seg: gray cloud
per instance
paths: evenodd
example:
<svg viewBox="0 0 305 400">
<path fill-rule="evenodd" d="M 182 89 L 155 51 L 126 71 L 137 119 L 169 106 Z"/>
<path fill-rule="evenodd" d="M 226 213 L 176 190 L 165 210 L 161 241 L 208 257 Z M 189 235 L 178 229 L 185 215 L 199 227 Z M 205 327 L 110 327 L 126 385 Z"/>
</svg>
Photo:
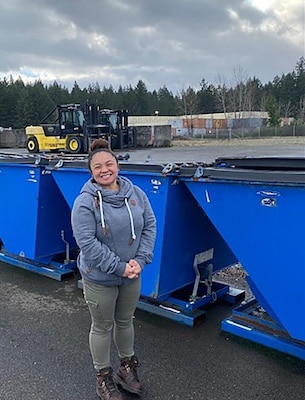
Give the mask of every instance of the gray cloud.
<svg viewBox="0 0 305 400">
<path fill-rule="evenodd" d="M 296 62 L 305 53 L 304 24 L 304 2 L 299 0 L 290 1 L 278 0 L 270 11 L 263 12 L 251 5 L 249 0 L 165 0 L 80 0 L 76 2 L 51 0 L 12 0 L 0 5 L 0 77 L 10 74 L 26 79 L 26 75 L 40 77 L 43 82 L 49 83 L 55 80 L 69 87 L 76 81 L 82 86 L 97 82 L 102 86 L 134 85 L 142 78 L 150 91 L 165 85 L 174 92 L 180 91 L 186 86 L 198 87 L 202 78 L 214 84 L 218 75 L 225 76 L 229 82 L 235 68 L 240 67 L 251 77 L 256 76 L 264 83 L 283 73 L 291 72 Z"/>
</svg>

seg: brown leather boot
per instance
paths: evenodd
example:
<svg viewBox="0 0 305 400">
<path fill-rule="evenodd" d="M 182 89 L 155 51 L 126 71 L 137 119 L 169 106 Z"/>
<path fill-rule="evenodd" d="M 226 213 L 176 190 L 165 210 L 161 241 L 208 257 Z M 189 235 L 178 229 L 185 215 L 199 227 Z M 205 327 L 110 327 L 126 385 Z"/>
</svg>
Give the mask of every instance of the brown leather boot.
<svg viewBox="0 0 305 400">
<path fill-rule="evenodd" d="M 96 389 L 97 394 L 101 399 L 102 400 L 123 400 L 123 396 L 122 395 L 118 389 L 116 384 L 113 379 L 113 372 L 111 368 L 107 368 L 97 372 Z"/>
<path fill-rule="evenodd" d="M 114 379 L 116 383 L 121 385 L 124 389 L 132 393 L 140 395 L 142 391 L 143 387 L 139 381 L 137 373 L 137 368 L 140 364 L 136 356 L 132 356 L 131 358 L 125 358 L 121 360 L 121 365 L 118 371 L 118 373 L 114 373 Z"/>
</svg>

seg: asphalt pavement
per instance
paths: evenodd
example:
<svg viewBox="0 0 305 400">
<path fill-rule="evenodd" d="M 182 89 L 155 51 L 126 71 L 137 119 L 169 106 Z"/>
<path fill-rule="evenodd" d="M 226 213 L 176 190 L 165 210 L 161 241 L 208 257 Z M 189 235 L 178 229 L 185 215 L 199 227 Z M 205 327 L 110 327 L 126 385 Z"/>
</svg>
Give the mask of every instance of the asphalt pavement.
<svg viewBox="0 0 305 400">
<path fill-rule="evenodd" d="M 118 154 L 123 155 L 130 154 L 129 162 L 144 163 L 184 163 L 196 162 L 205 163 L 210 163 L 219 157 L 259 157 L 263 156 L 278 157 L 305 157 L 305 138 L 299 137 L 284 141 L 274 138 L 270 143 L 270 140 L 258 139 L 238 141 L 236 145 L 234 140 L 230 141 L 218 141 L 208 142 L 201 146 L 185 146 L 181 147 L 175 146 L 166 148 L 145 147 L 134 150 L 129 149 L 117 151 Z M 29 154 L 26 148 L 22 148 L 6 149 L 0 148 L 0 154 L 3 153 Z M 293 144 L 293 139 L 298 141 Z"/>
<path fill-rule="evenodd" d="M 192 328 L 138 309 L 135 315 L 136 351 L 141 363 L 139 375 L 144 386 L 143 400 L 206 400 L 303 400 L 305 396 L 305 361 L 293 357 L 226 333 L 221 330 L 221 320 L 230 315 L 235 305 L 223 302 L 218 302 L 207 307 L 207 314 L 198 326 Z M 0 350 L 0 400 L 96 400 L 95 377 L 88 346 L 88 334 L 90 326 L 89 314 L 78 285 L 78 275 L 71 276 L 60 282 L 0 262 Z M 149 153 L 155 162 L 176 161 L 208 161 L 218 156 L 263 155 L 302 156 L 304 152 L 304 145 L 277 149 L 269 147 L 264 154 L 262 149 L 214 149 L 198 149 L 188 156 L 190 149 L 184 150 L 183 158 L 180 153 L 149 150 L 140 150 L 133 153 L 144 158 Z M 139 398 L 125 393 L 126 400 Z M 118 365 L 113 349 L 113 364 Z"/>
<path fill-rule="evenodd" d="M 234 336 L 229 335 L 221 331 L 221 321 L 231 313 L 233 306 L 226 303 L 218 303 L 208 307 L 206 316 L 199 326 L 191 328 L 161 317 L 139 310 L 135 313 L 136 350 L 141 363 L 139 375 L 144 386 L 143 400 L 189 400 L 193 399 L 208 400 L 271 400 L 304 399 L 305 387 L 305 362 Z M 1 350 L 0 367 L 0 399 L 5 400 L 92 400 L 97 399 L 95 392 L 95 378 L 88 346 L 88 334 L 90 323 L 88 311 L 77 283 L 77 275 L 60 282 L 14 267 L 1 263 L 0 268 L 0 346 Z M 126 395 L 126 399 L 136 399 L 138 396 Z M 118 364 L 113 350 L 113 364 Z"/>
</svg>

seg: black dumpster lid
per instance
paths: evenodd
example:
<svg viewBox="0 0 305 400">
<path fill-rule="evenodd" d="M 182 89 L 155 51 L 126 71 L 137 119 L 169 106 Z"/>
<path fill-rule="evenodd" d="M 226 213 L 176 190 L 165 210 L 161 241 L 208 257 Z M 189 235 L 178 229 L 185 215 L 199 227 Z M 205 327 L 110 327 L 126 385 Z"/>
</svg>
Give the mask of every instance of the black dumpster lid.
<svg viewBox="0 0 305 400">
<path fill-rule="evenodd" d="M 139 172 L 143 172 L 158 173 L 164 175 L 172 174 L 189 177 L 193 176 L 199 166 L 205 166 L 208 164 L 198 163 L 167 163 L 169 164 L 162 163 L 140 162 L 131 162 L 126 159 L 122 157 L 121 160 L 119 157 L 119 165 L 121 170 Z M 53 157 L 48 157 L 47 162 L 48 168 L 56 169 L 61 168 L 76 168 L 88 169 L 88 157 L 74 156 Z"/>
<path fill-rule="evenodd" d="M 26 155 L 14 153 L 0 153 L 0 163 L 19 164 L 36 164 L 36 157 L 35 157 L 31 155 Z"/>
<path fill-rule="evenodd" d="M 240 168 L 244 169 L 265 170 L 282 170 L 280 171 L 289 170 L 293 171 L 296 170 L 305 170 L 305 158 L 301 157 L 237 157 L 223 157 L 215 159 L 214 166 L 221 167 Z"/>
<path fill-rule="evenodd" d="M 166 166 L 162 164 L 138 163 L 123 162 L 119 161 L 120 170 L 131 171 L 158 173 L 163 173 L 163 171 Z M 57 160 L 55 159 L 49 160 L 47 168 L 57 169 L 64 168 L 84 169 L 88 169 L 88 163 L 87 159 L 78 159 L 71 160 L 73 159 L 61 159 Z"/>
<path fill-rule="evenodd" d="M 223 167 L 221 168 L 209 167 L 204 169 L 202 177 L 205 178 L 219 180 L 247 181 L 250 182 L 264 182 L 284 184 L 305 184 L 305 171 L 297 170 L 294 171 L 290 170 L 259 170 L 236 168 L 229 168 Z"/>
</svg>

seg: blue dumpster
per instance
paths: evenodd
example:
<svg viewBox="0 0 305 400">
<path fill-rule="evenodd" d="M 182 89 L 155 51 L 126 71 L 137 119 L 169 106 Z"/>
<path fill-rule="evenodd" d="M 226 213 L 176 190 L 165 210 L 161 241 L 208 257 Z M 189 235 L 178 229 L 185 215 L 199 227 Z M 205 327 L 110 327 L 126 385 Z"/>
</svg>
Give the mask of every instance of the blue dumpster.
<svg viewBox="0 0 305 400">
<path fill-rule="evenodd" d="M 304 289 L 305 275 L 305 252 L 303 243 L 305 236 L 305 216 L 303 209 L 305 198 L 305 159 L 229 159 L 217 160 L 214 166 L 200 171 L 196 178 L 183 178 L 185 184 L 228 244 L 249 275 L 248 281 L 255 298 L 235 310 L 233 316 L 223 321 L 222 326 L 224 330 L 298 357 L 305 360 L 305 293 Z"/>
<path fill-rule="evenodd" d="M 237 261 L 235 256 L 195 200 L 185 185 L 180 183 L 176 172 L 164 173 L 165 168 L 161 165 L 120 163 L 120 174 L 124 175 L 146 192 L 156 215 L 158 232 L 152 265 L 146 267 L 143 273 L 140 308 L 163 315 L 169 314 L 174 319 L 193 326 L 195 318 L 205 312 L 198 310 L 204 305 L 228 294 L 230 288 L 225 285 L 216 285 L 207 293 L 200 293 L 201 286 L 194 289 L 195 279 L 199 274 L 194 267 L 194 260 L 197 254 L 198 265 L 204 269 L 200 264 L 213 264 L 213 272 L 233 264 Z M 86 162 L 64 162 L 60 166 L 47 166 L 71 208 L 83 184 L 90 177 Z M 203 277 L 204 273 L 208 274 L 206 268 L 201 277 L 197 278 L 196 285 L 201 281 L 207 282 L 212 277 Z"/>
<path fill-rule="evenodd" d="M 75 262 L 68 259 L 68 249 L 76 248 L 70 224 L 69 213 L 70 209 L 54 181 L 51 174 L 43 167 L 35 164 L 35 160 L 29 157 L 15 157 L 6 155 L 0 158 L 0 180 L 1 192 L 0 203 L 1 207 L 0 220 L 0 260 L 59 280 L 65 275 L 69 274 L 77 268 Z"/>
</svg>

